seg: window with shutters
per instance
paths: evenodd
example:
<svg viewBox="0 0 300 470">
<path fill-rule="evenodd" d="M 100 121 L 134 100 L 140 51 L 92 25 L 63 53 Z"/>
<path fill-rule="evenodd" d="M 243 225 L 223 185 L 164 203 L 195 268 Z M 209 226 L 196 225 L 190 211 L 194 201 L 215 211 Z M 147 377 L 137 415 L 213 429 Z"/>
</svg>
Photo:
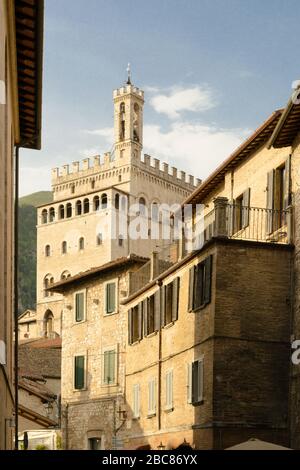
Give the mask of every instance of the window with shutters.
<svg viewBox="0 0 300 470">
<path fill-rule="evenodd" d="M 105 314 L 107 315 L 111 315 L 115 313 L 117 313 L 117 281 L 113 281 L 105 284 L 104 288 L 105 290 Z"/>
<path fill-rule="evenodd" d="M 211 255 L 202 262 L 195 266 L 190 269 L 189 292 L 189 311 L 196 311 L 203 308 L 211 302 L 211 290 L 212 268 L 212 261 L 213 257 Z"/>
<path fill-rule="evenodd" d="M 85 321 L 86 309 L 86 292 L 84 291 L 79 291 L 81 292 L 77 292 L 74 294 L 75 312 L 75 322 L 78 323 Z"/>
<path fill-rule="evenodd" d="M 86 360 L 86 359 L 84 355 L 79 355 L 74 357 L 74 389 L 77 390 L 81 390 L 85 388 L 86 388 L 86 383 L 85 372 L 86 364 L 85 366 Z"/>
<path fill-rule="evenodd" d="M 129 317 L 128 326 L 129 330 L 128 334 L 129 338 L 129 344 L 133 344 L 141 340 L 143 336 L 143 322 L 144 306 L 144 302 L 140 302 L 140 303 L 131 309 L 130 309 L 129 313 Z"/>
<path fill-rule="evenodd" d="M 138 384 L 134 384 L 133 387 L 133 403 L 132 407 L 133 417 L 134 419 L 138 419 L 140 416 L 140 385 Z"/>
<path fill-rule="evenodd" d="M 174 281 L 162 287 L 161 315 L 161 326 L 163 327 L 170 324 L 175 322 L 178 318 L 178 313 L 179 291 L 179 287 L 180 279 L 178 276 Z"/>
<path fill-rule="evenodd" d="M 148 416 L 150 417 L 155 415 L 156 413 L 156 380 L 155 378 L 151 378 L 148 383 Z"/>
<path fill-rule="evenodd" d="M 249 219 L 250 197 L 250 189 L 248 188 L 245 192 L 236 199 L 235 199 L 233 207 L 233 232 L 235 233 L 249 226 Z"/>
<path fill-rule="evenodd" d="M 155 310 L 155 299 L 153 294 L 152 296 L 148 298 L 147 306 L 148 308 L 147 315 L 145 319 L 146 325 L 145 324 L 146 335 L 150 335 L 150 334 L 154 333 L 155 329 L 154 330 Z"/>
<path fill-rule="evenodd" d="M 116 379 L 117 361 L 117 348 L 112 348 L 105 350 L 103 353 L 103 368 L 102 366 L 103 374 L 103 384 L 106 385 L 112 385 L 116 384 L 117 378 Z"/>
<path fill-rule="evenodd" d="M 170 370 L 166 372 L 165 380 L 166 394 L 166 408 L 165 406 L 166 411 L 168 411 L 173 410 L 174 406 L 173 399 L 173 370 Z"/>
<path fill-rule="evenodd" d="M 291 182 L 290 178 L 291 170 L 291 157 L 289 156 L 283 165 L 274 170 L 272 170 L 268 173 L 267 180 L 267 215 L 266 230 L 268 235 L 274 232 L 286 224 L 286 211 L 291 203 Z"/>
<path fill-rule="evenodd" d="M 203 401 L 203 392 L 204 378 L 203 359 L 200 359 L 188 364 L 188 403 L 189 403 L 195 406 L 200 405 Z"/>
</svg>

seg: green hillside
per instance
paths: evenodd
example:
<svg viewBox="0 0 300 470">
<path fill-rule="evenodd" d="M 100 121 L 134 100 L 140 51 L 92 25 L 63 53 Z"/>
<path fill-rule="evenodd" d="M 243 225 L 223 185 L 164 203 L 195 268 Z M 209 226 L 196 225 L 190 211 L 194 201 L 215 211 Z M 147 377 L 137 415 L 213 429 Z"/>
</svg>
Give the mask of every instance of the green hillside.
<svg viewBox="0 0 300 470">
<path fill-rule="evenodd" d="M 48 191 L 40 191 L 23 197 L 19 199 L 19 204 L 21 207 L 25 205 L 27 205 L 37 207 L 41 205 L 50 203 L 53 199 L 53 195 L 52 192 Z"/>
<path fill-rule="evenodd" d="M 41 191 L 21 198 L 19 202 L 19 311 L 20 313 L 27 309 L 34 309 L 36 301 L 36 216 L 37 212 L 36 207 L 40 205 L 46 204 L 52 201 L 52 193 L 48 191 Z"/>
</svg>

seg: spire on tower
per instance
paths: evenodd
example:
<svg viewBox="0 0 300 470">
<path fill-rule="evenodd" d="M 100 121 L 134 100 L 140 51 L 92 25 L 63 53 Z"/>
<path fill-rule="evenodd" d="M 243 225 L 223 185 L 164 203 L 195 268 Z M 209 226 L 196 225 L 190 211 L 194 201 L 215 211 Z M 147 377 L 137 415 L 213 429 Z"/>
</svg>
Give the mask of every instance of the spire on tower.
<svg viewBox="0 0 300 470">
<path fill-rule="evenodd" d="M 130 63 L 128 63 L 127 70 L 128 77 L 127 80 L 127 84 L 130 85 L 131 85 L 131 68 Z"/>
</svg>

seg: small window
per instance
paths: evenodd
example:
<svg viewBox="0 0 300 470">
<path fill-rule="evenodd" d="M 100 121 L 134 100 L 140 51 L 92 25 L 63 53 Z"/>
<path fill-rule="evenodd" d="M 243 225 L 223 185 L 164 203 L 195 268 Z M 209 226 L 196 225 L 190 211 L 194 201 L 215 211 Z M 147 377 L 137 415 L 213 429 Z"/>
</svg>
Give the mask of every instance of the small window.
<svg viewBox="0 0 300 470">
<path fill-rule="evenodd" d="M 100 450 L 101 450 L 101 439 L 99 438 L 89 438 L 88 440 L 89 446 L 89 450 L 95 450 L 93 451 Z"/>
<path fill-rule="evenodd" d="M 74 386 L 75 390 L 81 390 L 85 388 L 85 356 L 76 356 L 74 362 Z"/>
<path fill-rule="evenodd" d="M 94 211 L 98 211 L 100 207 L 100 200 L 99 196 L 95 196 L 93 200 L 93 209 Z"/>
<path fill-rule="evenodd" d="M 166 388 L 166 410 L 170 410 L 173 409 L 173 370 L 169 370 L 171 371 L 167 371 L 165 378 L 166 380 L 165 384 Z"/>
<path fill-rule="evenodd" d="M 115 349 L 111 349 L 113 350 L 108 350 L 104 352 L 103 379 L 103 383 L 108 385 L 115 384 L 116 382 L 116 370 L 117 354 Z"/>
<path fill-rule="evenodd" d="M 84 214 L 85 214 L 89 213 L 90 207 L 89 199 L 85 198 L 87 199 L 84 199 Z"/>
<path fill-rule="evenodd" d="M 108 201 L 107 194 L 103 194 L 101 197 L 101 209 L 106 209 L 108 205 Z"/>
<path fill-rule="evenodd" d="M 119 236 L 118 241 L 118 243 L 119 247 L 123 247 L 123 243 L 124 241 L 123 236 Z"/>
<path fill-rule="evenodd" d="M 69 278 L 70 276 L 71 278 L 71 273 L 68 271 L 64 271 L 61 275 L 61 280 L 65 280 Z"/>
<path fill-rule="evenodd" d="M 195 406 L 200 404 L 203 400 L 203 383 L 204 379 L 203 368 L 203 359 L 192 362 L 188 366 L 188 403 L 192 404 Z"/>
<path fill-rule="evenodd" d="M 152 334 L 155 330 L 154 326 L 155 314 L 155 299 L 153 294 L 148 300 L 148 304 L 147 307 L 148 307 L 146 319 L 146 327 L 147 335 L 148 335 Z"/>
<path fill-rule="evenodd" d="M 165 326 L 174 322 L 178 319 L 179 295 L 179 291 L 180 279 L 178 276 L 175 280 L 162 288 L 162 301 L 161 322 L 161 326 Z"/>
<path fill-rule="evenodd" d="M 91 188 L 92 190 L 95 189 L 95 180 L 91 180 Z"/>
<path fill-rule="evenodd" d="M 75 192 L 75 186 L 73 183 L 70 188 L 71 190 L 71 194 L 74 194 Z"/>
<path fill-rule="evenodd" d="M 105 313 L 109 315 L 110 314 L 112 314 L 116 312 L 116 282 L 111 282 L 106 284 L 105 289 L 105 300 L 106 298 L 105 307 Z"/>
<path fill-rule="evenodd" d="M 103 238 L 102 233 L 99 233 L 96 238 L 96 242 L 97 246 L 101 246 L 103 242 Z"/>
<path fill-rule="evenodd" d="M 66 216 L 67 218 L 71 218 L 72 216 L 72 204 L 70 203 L 69 202 L 66 206 Z"/>
<path fill-rule="evenodd" d="M 65 217 L 65 209 L 64 205 L 60 205 L 59 208 L 59 219 L 64 219 Z"/>
<path fill-rule="evenodd" d="M 119 210 L 120 204 L 120 196 L 121 195 L 117 194 L 115 196 L 115 209 L 118 210 Z"/>
<path fill-rule="evenodd" d="M 84 250 L 85 246 L 85 241 L 83 237 L 82 236 L 79 240 L 79 249 L 80 251 Z"/>
<path fill-rule="evenodd" d="M 133 412 L 133 417 L 134 419 L 138 419 L 140 416 L 140 386 L 139 384 L 135 384 L 133 387 L 133 404 L 132 408 Z"/>
<path fill-rule="evenodd" d="M 83 322 L 85 319 L 85 292 L 77 292 L 79 293 L 75 293 L 75 322 L 78 323 Z"/>
<path fill-rule="evenodd" d="M 51 255 L 51 249 L 50 245 L 46 245 L 45 250 L 45 255 L 46 257 L 50 257 Z"/>
<path fill-rule="evenodd" d="M 52 206 L 52 208 L 50 208 L 49 213 L 49 221 L 50 223 L 55 221 L 55 210 Z"/>
<path fill-rule="evenodd" d="M 64 241 L 62 243 L 62 250 L 61 248 L 62 254 L 67 254 L 67 243 L 68 242 Z"/>
<path fill-rule="evenodd" d="M 141 197 L 139 200 L 139 211 L 141 215 L 146 215 L 146 202 L 144 197 Z"/>
<path fill-rule="evenodd" d="M 46 209 L 42 211 L 42 224 L 47 224 L 48 220 L 48 212 Z"/>
<path fill-rule="evenodd" d="M 156 380 L 157 379 L 153 378 L 149 380 L 148 385 L 148 416 L 152 416 L 156 414 Z"/>
<path fill-rule="evenodd" d="M 189 292 L 189 311 L 196 311 L 201 308 L 202 308 L 211 302 L 211 289 L 212 267 L 212 256 L 210 256 L 202 262 L 190 269 Z"/>
<path fill-rule="evenodd" d="M 79 201 L 76 201 L 76 215 L 79 216 L 82 214 L 82 204 L 81 200 L 77 200 Z"/>
</svg>

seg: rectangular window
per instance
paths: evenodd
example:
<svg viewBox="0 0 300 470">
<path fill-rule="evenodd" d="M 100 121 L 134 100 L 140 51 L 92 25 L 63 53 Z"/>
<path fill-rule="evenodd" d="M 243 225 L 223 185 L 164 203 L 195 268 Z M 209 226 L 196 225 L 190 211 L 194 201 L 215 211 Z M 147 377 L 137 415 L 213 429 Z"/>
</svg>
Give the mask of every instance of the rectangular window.
<svg viewBox="0 0 300 470">
<path fill-rule="evenodd" d="M 103 357 L 104 357 L 103 372 L 103 383 L 108 385 L 115 384 L 116 382 L 116 371 L 117 353 L 115 349 L 111 349 L 113 350 L 109 350 L 105 351 Z"/>
<path fill-rule="evenodd" d="M 167 371 L 166 376 L 166 410 L 170 410 L 173 409 L 173 370 L 169 370 L 171 371 Z"/>
<path fill-rule="evenodd" d="M 203 400 L 203 383 L 204 379 L 203 370 L 203 359 L 200 359 L 193 362 L 188 365 L 188 403 L 192 404 L 195 406 L 200 404 Z"/>
<path fill-rule="evenodd" d="M 85 292 L 77 292 L 79 293 L 75 293 L 75 321 L 78 323 L 84 321 L 85 317 Z"/>
<path fill-rule="evenodd" d="M 202 262 L 190 269 L 189 292 L 189 311 L 196 311 L 205 306 L 211 302 L 211 288 L 212 266 L 212 254 Z"/>
<path fill-rule="evenodd" d="M 161 326 L 163 327 L 174 322 L 178 319 L 179 293 L 180 278 L 178 276 L 174 281 L 163 287 L 161 293 L 162 293 L 161 310 Z"/>
<path fill-rule="evenodd" d="M 111 282 L 106 284 L 105 289 L 105 296 L 106 300 L 105 304 L 105 313 L 107 314 L 111 314 L 116 312 L 116 295 L 117 291 L 116 286 L 116 282 Z"/>
<path fill-rule="evenodd" d="M 268 235 L 279 229 L 286 224 L 286 213 L 285 213 L 291 202 L 291 157 L 289 156 L 284 164 L 276 169 L 269 172 L 267 176 L 267 213 L 266 230 Z"/>
<path fill-rule="evenodd" d="M 134 419 L 138 419 L 140 416 L 140 386 L 139 384 L 135 384 L 133 387 L 133 408 L 132 406 L 133 413 L 133 417 Z"/>
<path fill-rule="evenodd" d="M 149 298 L 148 299 L 148 306 L 147 317 L 146 322 L 147 320 L 146 330 L 147 330 L 146 334 L 149 335 L 153 333 L 154 333 L 155 329 L 154 329 L 155 309 L 155 302 L 154 295 L 153 295 Z"/>
<path fill-rule="evenodd" d="M 89 450 L 101 450 L 101 439 L 99 438 L 89 438 L 88 440 L 89 446 Z"/>
<path fill-rule="evenodd" d="M 74 388 L 77 390 L 81 390 L 85 388 L 85 356 L 77 356 L 75 357 L 74 366 Z"/>
<path fill-rule="evenodd" d="M 148 385 L 148 416 L 152 416 L 156 414 L 156 380 L 157 379 L 153 378 L 149 380 Z"/>
<path fill-rule="evenodd" d="M 234 200 L 232 216 L 233 218 L 232 222 L 232 226 L 230 229 L 231 234 L 235 233 L 249 226 L 249 219 L 250 197 L 250 187 L 244 193 Z"/>
<path fill-rule="evenodd" d="M 143 336 L 143 302 L 141 302 L 129 311 L 129 344 L 132 344 L 141 340 Z"/>
</svg>

